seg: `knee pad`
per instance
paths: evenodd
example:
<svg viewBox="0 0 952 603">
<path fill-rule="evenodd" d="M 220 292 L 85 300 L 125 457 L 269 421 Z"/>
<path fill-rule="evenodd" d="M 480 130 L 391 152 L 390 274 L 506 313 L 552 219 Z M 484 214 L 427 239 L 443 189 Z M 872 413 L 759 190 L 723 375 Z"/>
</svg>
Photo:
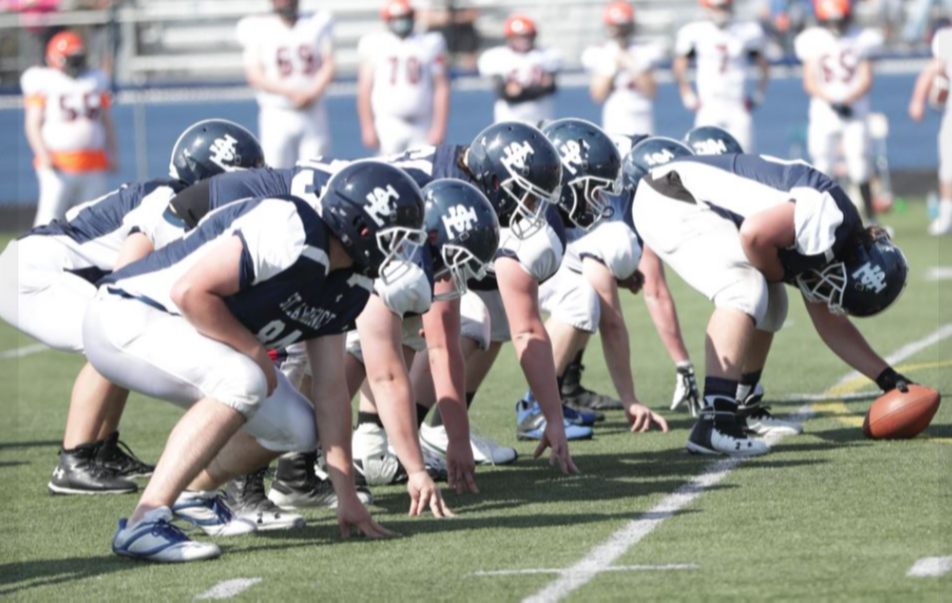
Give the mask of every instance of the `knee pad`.
<svg viewBox="0 0 952 603">
<path fill-rule="evenodd" d="M 305 397 L 293 389 L 292 384 L 282 375 L 278 376 L 278 385 L 270 398 L 264 401 L 259 412 L 244 426 L 244 430 L 256 438 L 263 447 L 274 452 L 309 452 L 317 447 L 318 441 L 314 408 Z"/>
<path fill-rule="evenodd" d="M 764 319 L 768 306 L 768 297 L 766 280 L 760 272 L 750 266 L 749 269 L 741 271 L 735 273 L 732 283 L 715 294 L 712 300 L 716 307 L 736 309 L 752 317 L 758 328 Z"/>
<path fill-rule="evenodd" d="M 574 279 L 571 286 L 557 294 L 556 298 L 550 301 L 550 310 L 551 316 L 564 323 L 571 325 L 580 330 L 590 334 L 597 332 L 600 318 L 600 300 L 594 289 L 584 278 Z"/>
<path fill-rule="evenodd" d="M 267 380 L 261 368 L 248 357 L 236 352 L 236 353 L 216 364 L 214 370 L 207 374 L 202 384 L 203 394 L 232 408 L 249 420 L 256 414 L 267 396 Z"/>
<path fill-rule="evenodd" d="M 772 333 L 776 333 L 783 327 L 788 311 L 788 299 L 786 287 L 783 283 L 770 283 L 767 288 L 767 293 L 768 301 L 766 313 L 762 321 L 758 323 L 758 329 L 764 331 Z"/>
</svg>

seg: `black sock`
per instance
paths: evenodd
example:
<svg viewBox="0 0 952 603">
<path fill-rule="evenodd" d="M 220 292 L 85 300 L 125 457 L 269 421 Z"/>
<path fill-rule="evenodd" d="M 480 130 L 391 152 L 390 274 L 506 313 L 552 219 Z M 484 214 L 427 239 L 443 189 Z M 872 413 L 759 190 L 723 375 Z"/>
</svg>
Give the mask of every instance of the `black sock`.
<svg viewBox="0 0 952 603">
<path fill-rule="evenodd" d="M 469 410 L 472 404 L 476 394 L 476 392 L 468 392 L 465 394 L 467 411 Z"/>
<path fill-rule="evenodd" d="M 716 398 L 725 398 L 729 401 L 734 402 L 739 383 L 734 380 L 724 378 L 712 377 L 706 377 L 704 384 L 704 405 L 708 408 L 713 406 L 713 400 Z"/>
<path fill-rule="evenodd" d="M 362 424 L 369 423 L 376 425 L 383 428 L 383 425 L 381 420 L 379 414 L 370 412 L 358 411 L 358 426 Z"/>
<path fill-rule="evenodd" d="M 751 372 L 742 374 L 740 382 L 737 389 L 736 397 L 738 401 L 743 402 L 756 387 L 760 381 L 762 376 L 762 370 L 761 370 Z"/>
<path fill-rule="evenodd" d="M 430 423 L 431 426 L 435 427 L 442 426 L 443 422 L 441 414 L 437 405 L 433 413 L 433 417 Z M 467 412 L 471 406 L 477 392 L 467 392 L 465 395 L 465 400 Z"/>
<path fill-rule="evenodd" d="M 430 409 L 418 403 L 416 405 L 417 424 L 418 430 L 422 425 L 425 421 L 427 415 Z"/>
<path fill-rule="evenodd" d="M 863 204 L 866 216 L 868 222 L 876 222 L 876 218 L 873 209 L 871 187 L 869 180 L 859 185 Z"/>
</svg>

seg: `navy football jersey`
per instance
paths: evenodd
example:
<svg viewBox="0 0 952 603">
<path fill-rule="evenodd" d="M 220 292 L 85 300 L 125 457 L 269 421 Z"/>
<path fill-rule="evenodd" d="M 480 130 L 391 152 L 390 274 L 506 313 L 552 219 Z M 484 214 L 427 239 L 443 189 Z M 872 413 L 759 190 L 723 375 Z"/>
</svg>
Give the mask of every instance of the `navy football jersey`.
<svg viewBox="0 0 952 603">
<path fill-rule="evenodd" d="M 240 237 L 243 249 L 239 272 L 239 292 L 224 298 L 224 302 L 237 319 L 268 349 L 279 349 L 293 343 L 327 335 L 339 334 L 351 329 L 369 297 L 372 285 L 370 280 L 350 270 L 338 270 L 329 273 L 329 231 L 314 209 L 299 199 L 288 197 L 261 197 L 228 204 L 212 212 L 187 236 L 103 279 L 99 284 L 112 293 L 137 299 L 158 309 L 174 314 L 182 313 L 171 298 L 171 291 L 177 281 L 214 247 L 214 243 L 232 236 Z"/>
</svg>

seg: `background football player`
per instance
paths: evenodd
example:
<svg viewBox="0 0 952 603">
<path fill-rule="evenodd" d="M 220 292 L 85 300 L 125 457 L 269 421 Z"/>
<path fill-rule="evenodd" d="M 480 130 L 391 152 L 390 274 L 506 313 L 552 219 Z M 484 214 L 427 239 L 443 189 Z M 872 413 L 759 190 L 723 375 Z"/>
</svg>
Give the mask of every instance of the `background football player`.
<svg viewBox="0 0 952 603">
<path fill-rule="evenodd" d="M 663 57 L 662 49 L 657 45 L 633 40 L 635 29 L 634 9 L 628 2 L 619 0 L 605 6 L 603 19 L 609 39 L 600 45 L 587 48 L 582 55 L 582 64 L 591 74 L 590 94 L 595 103 L 604 103 L 602 113 L 602 128 L 611 135 L 653 134 L 654 130 L 653 103 L 658 88 L 652 72 Z"/>
<path fill-rule="evenodd" d="M 73 31 L 63 31 L 50 38 L 46 51 L 46 67 L 31 67 L 24 72 L 20 82 L 24 97 L 26 138 L 33 153 L 40 191 L 34 225 L 41 225 L 64 217 L 68 209 L 77 203 L 100 196 L 105 192 L 105 174 L 107 170 L 115 171 L 118 157 L 114 127 L 110 111 L 111 99 L 107 77 L 101 70 L 88 68 L 86 48 L 80 36 Z"/>
<path fill-rule="evenodd" d="M 695 126 L 714 125 L 724 128 L 738 140 L 743 148 L 749 151 L 754 148 L 754 137 L 752 111 L 762 102 L 769 82 L 769 65 L 762 52 L 766 41 L 764 32 L 758 23 L 735 21 L 733 13 L 733 0 L 699 0 L 709 18 L 683 26 L 678 33 L 675 48 L 676 57 L 673 68 L 684 105 L 688 110 L 696 112 Z M 747 65 L 751 60 L 758 65 L 759 77 L 755 90 L 749 94 L 746 84 Z M 696 65 L 697 93 L 693 89 L 687 78 L 689 64 L 693 58 Z"/>
<path fill-rule="evenodd" d="M 363 144 L 369 149 L 379 149 L 382 155 L 396 154 L 414 146 L 441 143 L 445 136 L 450 100 L 450 87 L 446 61 L 445 41 L 439 33 L 414 34 L 414 12 L 407 0 L 388 0 L 380 12 L 388 30 L 368 34 L 361 39 L 358 46 L 359 60 L 357 106 Z"/>
<path fill-rule="evenodd" d="M 165 211 L 171 198 L 185 187 L 224 171 L 263 166 L 263 151 L 254 136 L 239 125 L 223 120 L 205 120 L 187 128 L 176 142 L 171 155 L 169 178 L 160 178 L 124 187 L 68 211 L 66 218 L 37 228 L 9 244 L 0 257 L 0 317 L 18 329 L 57 350 L 83 353 L 82 324 L 85 310 L 96 294 L 95 281 L 183 235 L 185 225 Z M 48 489 L 53 494 L 84 494 L 134 492 L 138 486 L 127 478 L 148 476 L 153 468 L 124 451 L 119 441 L 118 427 L 128 392 L 112 384 L 87 363 L 75 380 L 63 443 Z"/>
<path fill-rule="evenodd" d="M 753 155 L 722 155 L 682 158 L 648 172 L 638 187 L 632 213 L 639 232 L 648 246 L 691 285 L 714 303 L 715 309 L 707 328 L 704 406 L 686 445 L 690 453 L 747 456 L 768 453 L 770 445 L 747 435 L 792 434 L 803 431 L 798 423 L 775 418 L 760 402 L 763 396 L 758 387 L 774 334 L 783 326 L 787 312 L 786 282 L 799 287 L 816 330 L 829 348 L 856 370 L 874 380 L 885 390 L 906 386 L 907 381 L 874 352 L 846 315 L 862 317 L 881 313 L 897 299 L 906 284 L 908 268 L 900 251 L 879 228 L 864 229 L 855 206 L 835 181 L 803 162 L 789 162 Z"/>
<path fill-rule="evenodd" d="M 497 99 L 494 106 L 494 118 L 495 122 L 508 121 L 522 121 L 533 125 L 555 118 L 555 98 L 557 74 L 561 68 L 561 56 L 554 50 L 536 46 L 537 29 L 535 24 L 529 17 L 522 15 L 512 15 L 505 21 L 504 30 L 506 44 L 486 51 L 477 62 L 480 75 L 493 79 Z"/>
<path fill-rule="evenodd" d="M 852 26 L 852 3 L 848 0 L 818 0 L 814 6 L 820 26 L 807 29 L 796 38 L 795 45 L 797 56 L 804 63 L 803 80 L 805 90 L 811 97 L 808 136 L 808 149 L 813 165 L 824 174 L 835 175 L 841 151 L 846 164 L 848 179 L 859 188 L 867 219 L 874 219 L 870 181 L 872 173 L 868 119 L 870 111 L 869 93 L 873 84 L 872 55 L 882 46 L 882 37 L 879 31 Z"/>
<path fill-rule="evenodd" d="M 917 81 L 909 107 L 910 117 L 917 122 L 921 121 L 924 115 L 927 98 L 931 97 L 933 88 L 939 89 L 944 78 L 946 99 L 944 115 L 938 139 L 940 165 L 939 170 L 939 188 L 940 196 L 939 213 L 935 220 L 929 227 L 929 233 L 935 236 L 952 234 L 952 112 L 948 108 L 952 98 L 948 91 L 949 82 L 952 82 L 952 28 L 944 28 L 935 33 L 932 45 L 933 59 L 923 71 Z"/>
<path fill-rule="evenodd" d="M 246 17 L 238 23 L 237 36 L 244 49 L 245 74 L 249 85 L 258 91 L 256 96 L 259 107 L 259 132 L 267 163 L 276 167 L 291 167 L 298 159 L 327 155 L 330 151 L 331 143 L 324 96 L 335 75 L 331 15 L 325 11 L 303 15 L 298 13 L 298 0 L 271 0 L 273 14 Z"/>
</svg>

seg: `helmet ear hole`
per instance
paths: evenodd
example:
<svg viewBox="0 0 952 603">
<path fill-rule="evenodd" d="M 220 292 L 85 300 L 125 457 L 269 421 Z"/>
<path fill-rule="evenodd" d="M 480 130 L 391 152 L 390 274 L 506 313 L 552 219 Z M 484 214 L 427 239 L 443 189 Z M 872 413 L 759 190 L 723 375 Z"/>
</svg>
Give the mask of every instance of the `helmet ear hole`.
<svg viewBox="0 0 952 603">
<path fill-rule="evenodd" d="M 492 191 L 499 191 L 501 187 L 501 183 L 499 178 L 498 175 L 493 174 L 491 182 L 491 187 Z"/>
</svg>

